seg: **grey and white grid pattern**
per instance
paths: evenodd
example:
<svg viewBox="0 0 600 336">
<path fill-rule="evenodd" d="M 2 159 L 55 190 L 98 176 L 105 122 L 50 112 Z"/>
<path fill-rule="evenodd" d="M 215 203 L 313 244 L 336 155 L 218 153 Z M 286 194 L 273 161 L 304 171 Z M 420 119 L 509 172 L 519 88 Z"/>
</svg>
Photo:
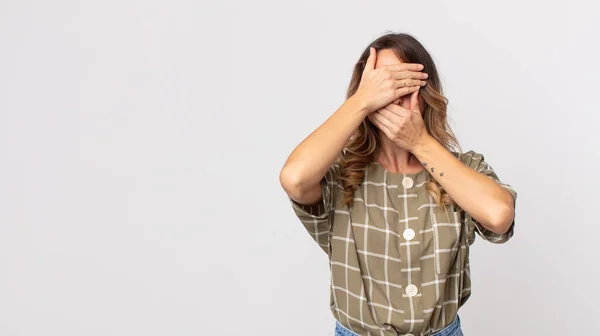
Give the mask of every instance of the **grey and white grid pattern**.
<svg viewBox="0 0 600 336">
<path fill-rule="evenodd" d="M 389 172 L 376 162 L 372 162 L 366 167 L 363 182 L 355 192 L 352 210 L 341 204 L 343 193 L 339 164 L 335 162 L 321 181 L 323 201 L 312 205 L 302 205 L 289 198 L 295 213 L 313 238 L 328 255 L 331 273 L 330 293 L 330 308 L 336 319 L 345 327 L 360 335 L 429 335 L 451 323 L 471 293 L 469 258 L 469 247 L 474 241 L 476 233 L 491 243 L 504 243 L 513 236 L 514 220 L 509 231 L 501 235 L 488 231 L 458 206 L 444 208 L 438 206 L 426 190 L 425 183 L 432 179 L 427 170 L 412 174 L 400 174 Z M 493 179 L 510 192 L 516 204 L 517 192 L 509 185 L 501 182 L 491 166 L 484 161 L 484 156 L 471 150 L 465 153 L 451 152 L 464 164 Z"/>
</svg>

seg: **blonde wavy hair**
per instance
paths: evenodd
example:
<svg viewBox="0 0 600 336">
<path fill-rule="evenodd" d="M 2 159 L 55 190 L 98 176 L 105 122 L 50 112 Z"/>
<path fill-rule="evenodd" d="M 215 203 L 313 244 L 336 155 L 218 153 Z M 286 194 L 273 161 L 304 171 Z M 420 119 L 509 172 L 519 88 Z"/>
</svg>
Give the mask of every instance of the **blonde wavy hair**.
<svg viewBox="0 0 600 336">
<path fill-rule="evenodd" d="M 399 34 L 389 33 L 378 38 L 365 48 L 355 66 L 346 95 L 349 98 L 357 91 L 369 52 L 369 48 L 373 46 L 376 50 L 391 49 L 402 62 L 423 64 L 425 68 L 421 71 L 428 73 L 427 85 L 420 88 L 419 92 L 426 104 L 422 113 L 426 128 L 430 135 L 450 151 L 455 150 L 461 152 L 460 146 L 447 121 L 447 109 L 448 99 L 442 95 L 442 88 L 438 73 L 432 58 L 425 48 L 413 37 L 407 34 Z M 364 170 L 369 163 L 374 161 L 381 148 L 378 129 L 369 119 L 365 118 L 354 133 L 340 154 L 338 161 L 341 167 L 341 174 L 344 190 L 344 205 L 352 206 L 354 192 L 362 181 L 364 177 Z M 427 191 L 435 200 L 438 205 L 446 209 L 446 205 L 455 203 L 434 178 L 424 184 Z"/>
</svg>

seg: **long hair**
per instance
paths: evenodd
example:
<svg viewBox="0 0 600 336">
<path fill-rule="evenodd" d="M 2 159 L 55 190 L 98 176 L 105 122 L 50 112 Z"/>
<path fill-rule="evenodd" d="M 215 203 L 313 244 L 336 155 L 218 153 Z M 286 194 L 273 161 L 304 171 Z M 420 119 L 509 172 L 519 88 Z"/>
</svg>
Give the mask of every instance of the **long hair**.
<svg viewBox="0 0 600 336">
<path fill-rule="evenodd" d="M 448 99 L 444 97 L 439 76 L 432 58 L 425 48 L 413 37 L 407 34 L 397 34 L 389 33 L 378 38 L 368 45 L 362 53 L 354 68 L 346 96 L 351 97 L 357 91 L 369 52 L 369 48 L 373 46 L 376 50 L 391 49 L 402 62 L 409 63 L 418 63 L 424 66 L 422 71 L 428 73 L 427 85 L 419 89 L 420 94 L 423 98 L 425 103 L 422 115 L 428 133 L 447 149 L 462 151 L 447 121 L 447 109 Z M 354 192 L 363 179 L 366 166 L 375 159 L 381 148 L 381 144 L 377 127 L 367 118 L 365 118 L 348 141 L 338 160 L 340 164 L 344 191 L 344 204 L 352 206 Z M 445 204 L 455 203 L 434 178 L 424 184 L 425 188 L 439 206 L 446 208 Z"/>
</svg>

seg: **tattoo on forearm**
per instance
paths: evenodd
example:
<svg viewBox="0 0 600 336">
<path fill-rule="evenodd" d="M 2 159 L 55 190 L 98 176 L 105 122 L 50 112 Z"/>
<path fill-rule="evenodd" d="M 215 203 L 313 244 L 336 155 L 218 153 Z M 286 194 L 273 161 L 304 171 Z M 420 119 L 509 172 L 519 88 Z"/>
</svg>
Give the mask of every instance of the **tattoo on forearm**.
<svg viewBox="0 0 600 336">
<path fill-rule="evenodd" d="M 425 167 L 427 167 L 427 164 L 428 163 L 424 162 L 421 164 Z M 444 176 L 444 172 L 440 172 L 440 176 L 442 177 Z M 435 168 L 433 167 L 431 167 L 431 172 L 433 173 Z"/>
</svg>

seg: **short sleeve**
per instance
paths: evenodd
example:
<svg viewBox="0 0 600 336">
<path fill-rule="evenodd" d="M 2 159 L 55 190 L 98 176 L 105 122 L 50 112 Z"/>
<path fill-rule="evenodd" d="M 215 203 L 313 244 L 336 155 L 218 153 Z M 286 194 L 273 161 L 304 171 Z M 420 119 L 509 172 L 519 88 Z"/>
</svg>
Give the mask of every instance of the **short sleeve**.
<svg viewBox="0 0 600 336">
<path fill-rule="evenodd" d="M 331 230 L 337 196 L 341 190 L 338 185 L 340 174 L 340 168 L 339 163 L 335 162 L 330 167 L 320 182 L 322 193 L 322 199 L 316 203 L 312 204 L 301 204 L 288 197 L 295 214 L 308 232 L 324 251 L 329 254 L 330 248 L 329 234 Z"/>
<path fill-rule="evenodd" d="M 507 190 L 513 197 L 513 206 L 516 206 L 517 192 L 508 184 L 501 181 L 491 166 L 485 160 L 484 156 L 480 153 L 471 150 L 461 155 L 461 161 L 468 166 L 490 178 L 497 182 L 501 186 Z M 497 234 L 485 228 L 467 213 L 465 211 L 464 218 L 468 232 L 468 240 L 469 244 L 473 244 L 475 237 L 475 231 L 484 239 L 490 242 L 499 244 L 507 242 L 514 234 L 515 221 L 513 216 L 513 222 L 512 222 L 508 231 L 503 234 Z"/>
</svg>

